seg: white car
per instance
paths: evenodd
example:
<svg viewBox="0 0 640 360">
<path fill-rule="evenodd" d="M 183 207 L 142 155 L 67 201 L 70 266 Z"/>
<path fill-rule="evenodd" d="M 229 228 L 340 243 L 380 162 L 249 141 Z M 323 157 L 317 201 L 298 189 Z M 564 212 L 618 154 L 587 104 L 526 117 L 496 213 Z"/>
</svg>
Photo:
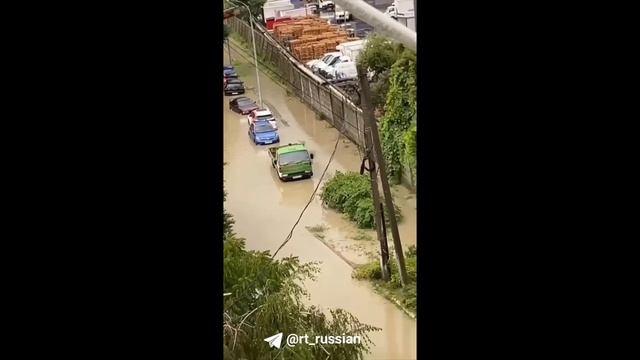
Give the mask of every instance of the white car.
<svg viewBox="0 0 640 360">
<path fill-rule="evenodd" d="M 334 2 L 332 1 L 319 1 L 319 8 L 322 10 L 334 10 L 335 6 Z"/>
<path fill-rule="evenodd" d="M 322 60 L 312 65 L 311 69 L 315 72 L 318 72 L 319 69 L 328 65 L 331 61 L 340 56 L 341 56 L 341 52 L 331 52 L 333 53 L 329 53 L 325 54 L 325 58 L 324 56 Z"/>
<path fill-rule="evenodd" d="M 275 117 L 269 109 L 263 108 L 264 109 L 259 109 L 251 111 L 247 117 L 248 123 L 250 125 L 257 121 L 269 121 L 272 126 L 277 130 L 277 125 Z"/>
<path fill-rule="evenodd" d="M 313 69 L 313 66 L 317 64 L 322 61 L 326 60 L 331 54 L 332 53 L 328 53 L 323 56 L 323 57 L 319 59 L 315 59 L 308 62 L 305 65 L 309 68 Z"/>
<path fill-rule="evenodd" d="M 326 77 L 333 72 L 333 68 L 337 65 L 343 63 L 350 62 L 350 58 L 346 56 L 342 55 L 341 56 L 337 56 L 335 57 L 328 63 L 324 66 L 320 65 L 318 68 L 318 73 L 325 77 Z"/>
<path fill-rule="evenodd" d="M 341 62 L 329 67 L 326 72 L 327 73 L 326 77 L 332 79 L 336 79 L 336 80 L 347 77 L 351 79 L 352 75 L 346 76 L 342 74 L 355 74 L 355 77 L 357 77 L 356 63 L 352 61 L 347 61 L 345 62 Z"/>
</svg>

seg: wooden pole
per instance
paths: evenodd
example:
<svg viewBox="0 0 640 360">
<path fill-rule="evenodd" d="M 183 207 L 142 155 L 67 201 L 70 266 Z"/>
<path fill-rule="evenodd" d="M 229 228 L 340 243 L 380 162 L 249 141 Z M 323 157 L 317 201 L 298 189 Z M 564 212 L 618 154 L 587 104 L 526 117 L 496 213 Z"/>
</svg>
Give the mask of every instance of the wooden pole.
<svg viewBox="0 0 640 360">
<path fill-rule="evenodd" d="M 361 104 L 366 104 L 363 108 L 363 113 L 366 123 L 370 130 L 376 161 L 380 171 L 380 179 L 383 190 L 385 203 L 388 212 L 396 257 L 398 264 L 400 278 L 402 286 L 406 286 L 408 278 L 402 246 L 400 239 L 392 196 L 386 171 L 384 158 L 382 153 L 377 125 L 371 106 L 371 98 L 369 84 L 367 78 L 367 73 L 358 63 L 357 70 L 361 89 L 360 93 L 361 97 Z"/>
</svg>

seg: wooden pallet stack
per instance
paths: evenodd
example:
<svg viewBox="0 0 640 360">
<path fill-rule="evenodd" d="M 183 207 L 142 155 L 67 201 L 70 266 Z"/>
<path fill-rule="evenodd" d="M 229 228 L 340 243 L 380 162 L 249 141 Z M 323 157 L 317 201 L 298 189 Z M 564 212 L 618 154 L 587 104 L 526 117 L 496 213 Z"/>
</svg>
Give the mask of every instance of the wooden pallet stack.
<svg viewBox="0 0 640 360">
<path fill-rule="evenodd" d="M 303 16 L 294 18 L 286 22 L 278 23 L 274 24 L 273 33 L 277 41 L 288 47 L 296 58 L 300 61 L 304 62 L 322 57 L 325 53 L 336 51 L 336 46 L 345 41 L 353 41 L 353 38 L 349 39 L 349 33 L 333 25 L 329 25 L 325 21 L 314 16 Z"/>
<path fill-rule="evenodd" d="M 302 45 L 293 51 L 294 55 L 299 61 L 303 62 L 307 62 L 311 60 L 315 59 L 312 45 Z"/>
</svg>

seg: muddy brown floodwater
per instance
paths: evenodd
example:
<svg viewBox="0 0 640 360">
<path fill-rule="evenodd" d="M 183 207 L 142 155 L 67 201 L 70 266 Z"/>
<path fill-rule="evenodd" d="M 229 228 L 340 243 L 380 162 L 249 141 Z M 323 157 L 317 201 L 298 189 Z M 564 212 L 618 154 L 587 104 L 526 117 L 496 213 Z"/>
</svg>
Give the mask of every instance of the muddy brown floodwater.
<svg viewBox="0 0 640 360">
<path fill-rule="evenodd" d="M 224 168 L 225 186 L 228 194 L 225 206 L 234 217 L 236 233 L 245 238 L 248 249 L 275 251 L 284 240 L 310 197 L 328 161 L 339 133 L 327 123 L 316 118 L 315 114 L 297 99 L 287 96 L 286 90 L 262 72 L 260 79 L 264 103 L 278 114 L 281 143 L 304 141 L 314 156 L 314 175 L 311 179 L 284 183 L 278 179 L 271 167 L 266 147 L 254 145 L 247 133 L 248 128 L 246 117 L 230 111 L 228 103 L 232 97 L 224 97 L 222 104 L 224 111 L 224 160 L 227 164 Z M 352 313 L 362 322 L 382 328 L 382 331 L 370 334 L 374 344 L 366 359 L 416 359 L 416 322 L 379 294 L 375 293 L 370 284 L 351 279 L 352 268 L 310 232 L 306 229 L 321 224 L 329 229 L 328 233 L 333 239 L 346 238 L 358 231 L 355 226 L 331 210 L 324 208 L 317 197 L 311 203 L 294 232 L 292 239 L 278 254 L 279 258 L 291 255 L 297 256 L 304 262 L 319 261 L 321 270 L 316 281 L 309 281 L 305 284 L 310 294 L 310 303 L 323 309 L 342 308 Z M 360 159 L 357 147 L 345 139 L 340 144 L 324 180 L 337 171 L 359 170 Z M 255 69 L 232 50 L 233 63 L 237 66 L 240 77 L 250 90 L 245 95 L 257 100 Z M 414 219 L 413 224 L 404 222 L 401 226 L 405 244 L 415 243 L 415 205 L 406 196 L 410 196 L 406 190 L 398 189 L 402 205 L 414 210 L 406 214 L 404 219 Z M 225 52 L 224 61 L 228 64 L 228 56 Z"/>
</svg>

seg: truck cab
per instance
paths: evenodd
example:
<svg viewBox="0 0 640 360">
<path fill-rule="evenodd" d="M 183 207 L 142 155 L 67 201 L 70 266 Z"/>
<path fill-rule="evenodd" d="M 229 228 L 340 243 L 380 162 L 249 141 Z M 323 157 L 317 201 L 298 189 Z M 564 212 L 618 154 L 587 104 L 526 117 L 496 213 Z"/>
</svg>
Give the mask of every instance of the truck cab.
<svg viewBox="0 0 640 360">
<path fill-rule="evenodd" d="M 277 147 L 272 147 L 268 149 L 269 154 L 272 165 L 276 172 L 280 180 L 285 181 L 313 177 L 313 172 L 312 163 L 314 155 L 308 151 L 304 144 L 299 143 L 297 144 L 289 144 Z"/>
</svg>

